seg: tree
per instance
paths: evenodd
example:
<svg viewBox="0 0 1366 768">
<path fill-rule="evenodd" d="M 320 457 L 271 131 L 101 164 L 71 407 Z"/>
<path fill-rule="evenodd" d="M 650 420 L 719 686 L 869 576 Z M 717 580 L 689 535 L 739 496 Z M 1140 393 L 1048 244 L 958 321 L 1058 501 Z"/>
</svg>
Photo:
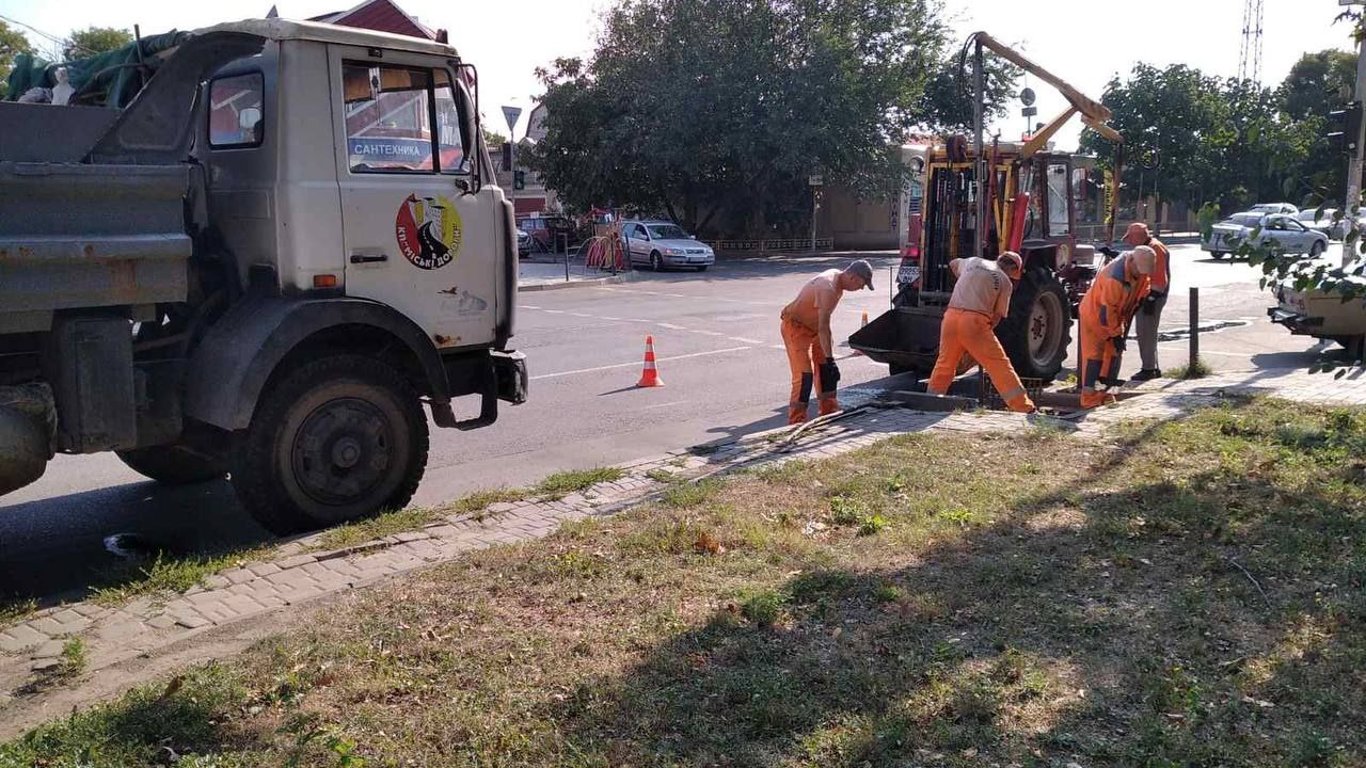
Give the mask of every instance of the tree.
<svg viewBox="0 0 1366 768">
<path fill-rule="evenodd" d="M 1278 91 L 1282 108 L 1292 119 L 1301 120 L 1314 116 L 1326 116 L 1330 111 L 1351 100 L 1356 71 L 1356 56 L 1344 51 L 1331 49 L 1313 53 L 1306 53 L 1294 66 Z"/>
<path fill-rule="evenodd" d="M 133 42 L 133 35 L 126 29 L 93 26 L 72 32 L 70 39 L 63 49 L 62 54 L 66 61 L 83 58 L 114 50 Z"/>
<path fill-rule="evenodd" d="M 4 98 L 7 92 L 7 81 L 16 56 L 22 53 L 32 53 L 32 47 L 26 36 L 21 32 L 8 26 L 4 21 L 0 21 L 0 99 Z"/>
<path fill-rule="evenodd" d="M 811 203 L 806 178 L 816 172 L 869 196 L 891 191 L 900 183 L 900 164 L 891 149 L 912 128 L 942 119 L 926 110 L 925 86 L 947 57 L 948 34 L 935 0 L 624 0 L 604 15 L 604 31 L 591 59 L 560 59 L 538 72 L 545 87 L 546 136 L 529 155 L 532 166 L 575 209 L 606 204 L 663 212 L 697 231 L 733 234 L 797 234 L 808 226 Z"/>
</svg>

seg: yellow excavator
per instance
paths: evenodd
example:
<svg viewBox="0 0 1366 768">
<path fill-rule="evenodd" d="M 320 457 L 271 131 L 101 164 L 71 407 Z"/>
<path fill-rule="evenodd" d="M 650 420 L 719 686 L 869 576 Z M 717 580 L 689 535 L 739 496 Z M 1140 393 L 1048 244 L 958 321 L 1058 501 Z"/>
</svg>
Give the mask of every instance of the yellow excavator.
<svg viewBox="0 0 1366 768">
<path fill-rule="evenodd" d="M 1020 376 L 1050 381 L 1059 373 L 1067 353 L 1077 305 L 1097 272 L 1097 253 L 1107 252 L 1113 240 L 1117 198 L 1115 187 L 1122 171 L 1123 138 L 1110 124 L 1111 111 L 1031 60 L 982 31 L 970 36 L 964 50 L 972 49 L 975 86 L 974 141 L 956 135 L 930 145 L 918 155 L 920 205 L 907 216 L 908 231 L 892 309 L 850 337 L 850 346 L 889 366 L 893 373 L 912 371 L 927 377 L 937 357 L 940 321 L 953 289 L 949 261 L 971 255 L 993 258 L 1007 249 L 1021 254 L 1026 270 L 1012 297 L 1010 316 L 996 328 L 998 337 Z M 984 140 L 984 55 L 987 50 L 1056 88 L 1068 102 L 1068 108 L 1020 143 Z M 1048 142 L 1069 120 L 1078 115 L 1092 129 L 1116 145 L 1114 167 L 1105 172 L 1104 241 L 1101 245 L 1078 242 L 1078 188 L 1091 183 L 1073 155 L 1048 151 Z"/>
</svg>

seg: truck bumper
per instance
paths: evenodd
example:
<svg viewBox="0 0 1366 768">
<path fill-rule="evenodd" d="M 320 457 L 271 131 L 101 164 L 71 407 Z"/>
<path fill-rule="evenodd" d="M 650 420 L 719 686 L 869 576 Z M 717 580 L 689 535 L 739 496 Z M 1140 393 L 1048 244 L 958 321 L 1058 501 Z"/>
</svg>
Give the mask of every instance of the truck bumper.
<svg viewBox="0 0 1366 768">
<path fill-rule="evenodd" d="M 479 416 L 469 419 L 457 419 L 450 401 L 431 401 L 432 420 L 441 428 L 453 428 L 465 431 L 489 426 L 497 421 L 499 400 L 515 405 L 526 402 L 529 386 L 529 381 L 524 354 L 516 351 L 491 351 L 447 357 L 443 360 L 453 396 L 473 395 L 480 396 Z"/>
<path fill-rule="evenodd" d="M 1325 319 L 1320 317 L 1316 318 L 1279 307 L 1272 307 L 1267 310 L 1267 314 L 1273 323 L 1284 326 L 1295 335 L 1318 335 L 1321 331 Z"/>
</svg>

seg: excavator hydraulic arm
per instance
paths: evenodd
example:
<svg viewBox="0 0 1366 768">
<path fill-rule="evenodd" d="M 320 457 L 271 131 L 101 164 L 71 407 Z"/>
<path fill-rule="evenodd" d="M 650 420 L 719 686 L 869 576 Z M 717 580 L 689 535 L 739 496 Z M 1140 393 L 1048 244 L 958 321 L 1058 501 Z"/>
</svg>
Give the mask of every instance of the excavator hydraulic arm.
<svg viewBox="0 0 1366 768">
<path fill-rule="evenodd" d="M 972 37 L 985 48 L 1056 88 L 1066 99 L 1072 107 L 1038 132 L 1044 139 L 1035 146 L 1033 141 L 1023 154 L 1026 158 L 1039 150 L 1054 133 L 1075 113 L 1079 113 L 1084 123 L 1111 142 L 1118 144 L 1124 141 L 1120 133 L 1107 124 L 1113 116 L 1110 109 L 1088 97 L 1071 85 L 1013 49 L 1001 43 L 985 32 L 978 32 Z"/>
</svg>

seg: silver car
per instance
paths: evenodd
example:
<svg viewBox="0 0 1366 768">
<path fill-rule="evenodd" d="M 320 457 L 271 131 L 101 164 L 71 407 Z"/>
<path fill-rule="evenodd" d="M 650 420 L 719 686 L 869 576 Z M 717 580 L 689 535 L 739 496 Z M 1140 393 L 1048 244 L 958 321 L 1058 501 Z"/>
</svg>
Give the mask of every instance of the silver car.
<svg viewBox="0 0 1366 768">
<path fill-rule="evenodd" d="M 1307 228 L 1322 232 L 1328 236 L 1331 241 L 1339 241 L 1345 238 L 1349 223 L 1346 217 L 1333 221 L 1338 209 L 1324 209 L 1320 216 L 1316 209 L 1303 210 L 1295 216 Z"/>
<path fill-rule="evenodd" d="M 1202 249 L 1208 252 L 1216 259 L 1221 259 L 1248 239 L 1254 229 L 1260 229 L 1259 239 L 1262 246 L 1275 242 L 1286 254 L 1306 254 L 1315 259 L 1327 249 L 1328 237 L 1325 233 L 1310 229 L 1291 215 L 1281 214 L 1266 214 L 1254 211 L 1236 214 L 1215 225 L 1208 237 L 1202 240 Z"/>
<path fill-rule="evenodd" d="M 628 221 L 623 224 L 622 233 L 627 245 L 629 260 L 632 265 L 647 265 L 656 272 L 669 267 L 690 267 L 702 272 L 715 263 L 715 254 L 711 247 L 698 241 L 675 223 L 664 221 Z"/>
</svg>

